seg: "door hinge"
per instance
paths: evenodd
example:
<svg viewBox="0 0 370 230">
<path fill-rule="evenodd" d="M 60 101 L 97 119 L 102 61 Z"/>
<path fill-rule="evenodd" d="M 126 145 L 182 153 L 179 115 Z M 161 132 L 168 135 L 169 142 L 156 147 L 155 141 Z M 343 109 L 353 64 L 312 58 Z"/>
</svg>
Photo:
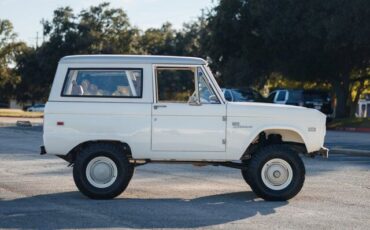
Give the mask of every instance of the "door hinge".
<svg viewBox="0 0 370 230">
<path fill-rule="evenodd" d="M 226 145 L 224 144 L 226 144 L 226 139 L 222 139 L 222 144 Z"/>
<path fill-rule="evenodd" d="M 222 116 L 222 121 L 227 121 L 227 116 Z"/>
</svg>

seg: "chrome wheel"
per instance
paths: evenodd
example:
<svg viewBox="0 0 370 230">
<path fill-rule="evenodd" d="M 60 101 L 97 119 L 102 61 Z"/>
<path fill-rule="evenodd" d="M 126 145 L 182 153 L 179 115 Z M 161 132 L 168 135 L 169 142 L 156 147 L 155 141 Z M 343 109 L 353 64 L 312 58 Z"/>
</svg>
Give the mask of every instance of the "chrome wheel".
<svg viewBox="0 0 370 230">
<path fill-rule="evenodd" d="M 261 177 L 264 184 L 269 188 L 273 190 L 281 190 L 289 186 L 289 185 L 292 181 L 293 175 L 293 171 L 289 163 L 286 161 L 277 157 L 266 162 L 263 167 L 261 171 Z"/>
<path fill-rule="evenodd" d="M 118 172 L 117 167 L 114 161 L 107 157 L 101 156 L 99 157 L 93 158 L 88 164 L 86 168 L 86 176 L 89 183 L 93 186 L 99 188 L 106 188 L 112 185 L 116 180 Z"/>
</svg>

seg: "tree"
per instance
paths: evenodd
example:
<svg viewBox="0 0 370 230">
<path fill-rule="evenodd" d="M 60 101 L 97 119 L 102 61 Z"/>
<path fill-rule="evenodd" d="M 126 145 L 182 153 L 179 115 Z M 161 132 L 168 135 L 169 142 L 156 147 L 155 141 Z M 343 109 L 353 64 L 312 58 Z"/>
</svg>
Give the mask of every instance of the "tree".
<svg viewBox="0 0 370 230">
<path fill-rule="evenodd" d="M 138 29 L 131 26 L 128 18 L 125 12 L 119 8 L 109 8 L 109 3 L 103 3 L 97 6 L 93 6 L 88 10 L 84 10 L 79 14 L 80 21 L 77 28 L 83 45 L 88 53 L 111 53 L 124 54 L 131 53 L 135 51 L 138 34 Z"/>
<path fill-rule="evenodd" d="M 128 18 L 125 12 L 119 8 L 111 8 L 108 3 L 103 3 L 83 10 L 76 15 L 70 7 L 62 7 L 55 10 L 52 20 L 42 20 L 44 36 L 47 40 L 39 47 L 35 48 L 27 47 L 16 57 L 17 63 L 16 69 L 21 78 L 21 82 L 17 88 L 17 99 L 24 102 L 29 101 L 46 100 L 48 95 L 58 62 L 64 56 L 78 54 L 146 54 L 169 55 L 184 55 L 199 56 L 202 54 L 201 50 L 205 21 L 204 16 L 201 20 L 191 23 L 185 24 L 183 29 L 178 31 L 174 29 L 170 23 L 165 23 L 159 28 L 151 28 L 141 32 L 138 28 L 131 26 Z"/>
<path fill-rule="evenodd" d="M 5 101 L 9 100 L 14 93 L 15 86 L 20 82 L 19 76 L 15 74 L 13 67 L 15 63 L 15 55 L 21 51 L 25 44 L 20 42 L 16 42 L 15 40 L 17 36 L 13 31 L 13 26 L 9 20 L 0 20 L 0 101 Z"/>
<path fill-rule="evenodd" d="M 19 76 L 21 76 L 21 80 L 16 89 L 16 98 L 18 102 L 27 102 L 31 101 L 32 104 L 37 101 L 42 100 L 46 101 L 50 88 L 50 83 L 51 79 L 44 76 L 47 71 L 44 66 L 40 61 L 40 55 L 35 48 L 28 47 L 24 47 L 23 52 L 16 56 L 16 63 L 17 61 L 16 71 Z M 49 64 L 53 65 L 52 63 Z"/>
<path fill-rule="evenodd" d="M 225 82 L 231 84 L 248 84 L 256 79 L 264 79 L 273 72 L 278 72 L 290 78 L 305 81 L 309 80 L 330 82 L 335 92 L 337 99 L 337 116 L 342 117 L 348 115 L 348 104 L 350 97 L 350 90 L 351 74 L 354 69 L 365 69 L 369 67 L 370 53 L 370 11 L 369 0 L 355 0 L 351 1 L 339 0 L 330 0 L 326 1 L 314 0 L 303 1 L 291 0 L 221 0 L 219 5 L 214 8 L 213 13 L 209 15 L 209 21 L 210 39 L 208 44 L 211 58 L 220 72 L 229 74 L 223 77 Z"/>
<path fill-rule="evenodd" d="M 16 91 L 17 91 L 16 97 L 19 102 L 26 102 L 30 101 L 34 102 L 40 100 L 46 100 L 50 90 L 51 85 L 59 59 L 64 56 L 80 52 L 76 44 L 78 37 L 77 25 L 74 21 L 76 18 L 71 8 L 66 7 L 64 8 L 59 8 L 54 11 L 54 16 L 51 22 L 43 20 L 42 22 L 44 29 L 44 36 L 49 38 L 49 40 L 45 42 L 39 47 L 34 48 L 30 47 L 26 47 L 20 54 L 16 56 L 16 70 L 19 76 L 21 76 L 21 81 L 17 87 Z"/>
<path fill-rule="evenodd" d="M 270 57 L 269 50 L 264 41 L 259 35 L 256 30 L 257 26 L 252 18 L 248 8 L 246 6 L 248 1 L 232 0 L 229 1 L 223 0 L 208 14 L 206 29 L 208 33 L 203 42 L 204 49 L 211 60 L 212 67 L 220 76 L 223 84 L 228 87 L 234 86 L 263 85 L 268 75 L 271 71 L 271 63 L 267 61 Z"/>
<path fill-rule="evenodd" d="M 370 37 L 370 11 L 369 2 L 365 0 L 344 1 L 340 0 L 319 1 L 315 0 L 307 1 L 255 1 L 255 6 L 251 11 L 257 19 L 263 20 L 263 26 L 259 27 L 259 32 L 269 46 L 276 48 L 274 57 L 275 69 L 293 78 L 303 79 L 325 80 L 331 83 L 337 98 L 337 117 L 349 116 L 349 109 L 351 74 L 353 70 L 366 68 L 370 63 L 370 41 L 366 38 Z"/>
<path fill-rule="evenodd" d="M 201 41 L 203 38 L 204 33 L 202 24 L 200 19 L 190 23 L 185 23 L 182 29 L 178 30 L 173 29 L 172 24 L 168 22 L 164 23 L 160 28 L 150 28 L 144 31 L 144 32 L 140 37 L 139 43 L 140 51 L 145 54 L 160 55 L 169 55 L 188 56 L 207 57 L 202 51 L 202 46 Z"/>
<path fill-rule="evenodd" d="M 49 93 L 52 81 L 54 77 L 58 62 L 63 56 L 78 54 L 108 54 L 115 53 L 126 54 L 135 52 L 137 45 L 138 29 L 130 25 L 128 18 L 122 9 L 118 9 L 110 8 L 108 3 L 103 3 L 99 5 L 90 7 L 88 10 L 82 10 L 77 16 L 70 7 L 62 7 L 55 10 L 52 21 L 43 20 L 44 36 L 49 39 L 38 48 L 28 48 L 17 57 L 17 73 L 23 78 L 17 89 L 21 93 L 17 94 L 17 99 L 24 102 L 29 101 L 46 100 Z"/>
<path fill-rule="evenodd" d="M 205 29 L 205 21 L 203 17 L 199 17 L 198 20 L 188 23 L 184 23 L 182 29 L 176 32 L 175 41 L 175 54 L 181 56 L 191 56 L 207 58 L 207 55 L 203 49 L 203 45 L 202 41 L 204 40 L 207 35 L 207 31 Z"/>
<path fill-rule="evenodd" d="M 161 55 L 173 55 L 175 52 L 175 41 L 176 31 L 172 28 L 172 24 L 167 22 L 162 25 L 159 29 L 154 28 L 150 28 L 145 31 L 140 38 L 139 45 L 141 49 L 144 54 Z"/>
</svg>

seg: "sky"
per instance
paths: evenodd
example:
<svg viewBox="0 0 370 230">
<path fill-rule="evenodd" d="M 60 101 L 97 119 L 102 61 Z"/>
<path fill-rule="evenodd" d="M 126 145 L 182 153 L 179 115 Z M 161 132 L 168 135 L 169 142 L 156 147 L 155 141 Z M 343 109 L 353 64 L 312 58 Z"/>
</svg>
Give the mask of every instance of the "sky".
<svg viewBox="0 0 370 230">
<path fill-rule="evenodd" d="M 141 29 L 146 29 L 152 27 L 160 27 L 164 22 L 168 21 L 173 24 L 174 28 L 180 28 L 184 22 L 188 22 L 194 20 L 201 15 L 201 9 L 213 7 L 215 0 L 109 0 L 23 0 L 0 0 L 0 19 L 9 19 L 13 24 L 14 30 L 18 35 L 19 39 L 26 42 L 30 45 L 35 45 L 37 32 L 41 38 L 42 33 L 42 27 L 40 23 L 42 19 L 50 20 L 53 16 L 53 12 L 56 8 L 64 6 L 70 6 L 76 14 L 83 9 L 87 9 L 92 5 L 97 5 L 102 2 L 110 2 L 112 7 L 119 7 L 124 9 L 128 16 L 132 25 L 138 26 Z M 42 41 L 40 37 L 39 43 Z"/>
</svg>

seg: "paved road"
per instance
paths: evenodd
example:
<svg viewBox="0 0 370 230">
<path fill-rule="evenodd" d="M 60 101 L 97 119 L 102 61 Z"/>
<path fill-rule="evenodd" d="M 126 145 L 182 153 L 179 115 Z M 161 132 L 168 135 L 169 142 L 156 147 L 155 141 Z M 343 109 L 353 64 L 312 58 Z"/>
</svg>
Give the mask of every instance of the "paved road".
<svg viewBox="0 0 370 230">
<path fill-rule="evenodd" d="M 339 131 L 328 131 L 326 136 L 325 145 L 329 147 L 329 148 L 350 149 L 363 150 L 370 151 L 370 133 L 345 132 Z"/>
<path fill-rule="evenodd" d="M 234 229 L 329 229 L 369 229 L 370 223 L 370 158 L 339 155 L 332 155 L 330 159 L 305 159 L 307 174 L 305 185 L 300 194 L 288 202 L 267 202 L 255 197 L 237 170 L 219 167 L 204 167 L 198 168 L 188 165 L 147 165 L 138 168 L 127 190 L 117 199 L 106 201 L 89 200 L 78 192 L 72 180 L 71 169 L 66 167 L 66 163 L 52 156 L 38 156 L 38 146 L 41 142 L 40 128 L 33 130 L 6 128 L 0 128 L 0 228 L 103 228 L 107 227 L 124 228 L 196 228 L 200 227 Z"/>
</svg>

